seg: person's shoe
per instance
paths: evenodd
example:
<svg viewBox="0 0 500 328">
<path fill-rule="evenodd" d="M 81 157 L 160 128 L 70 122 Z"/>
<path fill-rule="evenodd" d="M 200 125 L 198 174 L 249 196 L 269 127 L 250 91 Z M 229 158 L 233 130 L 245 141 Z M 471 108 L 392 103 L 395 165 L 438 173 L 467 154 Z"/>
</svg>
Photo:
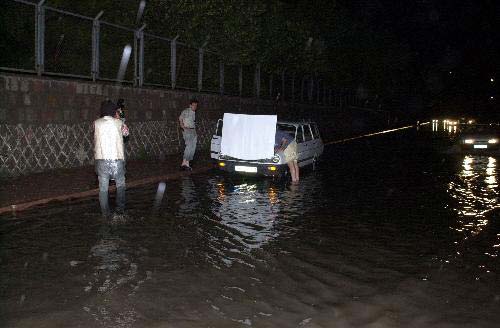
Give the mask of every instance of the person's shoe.
<svg viewBox="0 0 500 328">
<path fill-rule="evenodd" d="M 103 219 L 107 219 L 111 217 L 112 214 L 111 211 L 107 210 L 109 211 L 101 211 L 101 215 Z"/>
<path fill-rule="evenodd" d="M 130 218 L 126 213 L 122 212 L 114 212 L 110 219 L 110 223 L 115 225 L 117 224 L 126 223 L 131 220 L 130 219 Z"/>
<path fill-rule="evenodd" d="M 191 167 L 184 165 L 182 165 L 181 168 L 182 171 L 190 171 L 192 170 Z"/>
</svg>

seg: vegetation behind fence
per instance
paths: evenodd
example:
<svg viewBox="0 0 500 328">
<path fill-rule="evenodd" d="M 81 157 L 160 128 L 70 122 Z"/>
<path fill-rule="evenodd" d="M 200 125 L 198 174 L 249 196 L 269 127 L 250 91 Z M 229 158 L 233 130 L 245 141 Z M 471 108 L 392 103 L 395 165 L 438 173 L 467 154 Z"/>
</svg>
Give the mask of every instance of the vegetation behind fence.
<svg viewBox="0 0 500 328">
<path fill-rule="evenodd" d="M 41 75 L 53 75 L 98 80 L 114 81 L 133 85 L 138 87 L 153 86 L 177 89 L 184 89 L 238 96 L 330 105 L 345 103 L 351 98 L 346 90 L 335 90 L 322 82 L 322 76 L 311 74 L 300 74 L 291 67 L 284 67 L 277 70 L 264 67 L 259 63 L 243 64 L 228 60 L 221 54 L 188 45 L 179 41 L 144 32 L 144 26 L 134 29 L 101 20 L 100 15 L 89 17 L 45 5 L 24 0 L 2 0 L 2 9 L 0 13 L 0 29 L 5 36 L 0 38 L 0 48 L 2 52 L 0 59 L 0 70 L 26 72 Z M 127 44 L 130 50 L 127 63 L 126 60 Z M 119 75 L 120 67 L 124 73 Z"/>
</svg>

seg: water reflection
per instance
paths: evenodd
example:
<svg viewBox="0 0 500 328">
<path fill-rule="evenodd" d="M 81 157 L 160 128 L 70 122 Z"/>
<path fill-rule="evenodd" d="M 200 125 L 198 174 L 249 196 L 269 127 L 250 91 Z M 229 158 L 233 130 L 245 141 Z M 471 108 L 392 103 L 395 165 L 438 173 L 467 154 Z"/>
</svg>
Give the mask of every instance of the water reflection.
<svg viewBox="0 0 500 328">
<path fill-rule="evenodd" d="M 228 232 L 232 231 L 231 235 L 234 241 L 248 249 L 260 248 L 279 235 L 279 231 L 273 228 L 281 210 L 281 205 L 278 187 L 273 185 L 268 182 L 254 182 L 237 184 L 233 184 L 222 179 L 213 178 L 208 181 L 211 190 L 210 194 L 212 198 L 212 214 L 219 219 L 221 224 L 228 228 Z"/>
<path fill-rule="evenodd" d="M 308 209 L 312 210 L 323 203 L 320 197 L 315 196 L 321 185 L 313 174 L 301 179 L 300 185 L 288 185 L 283 181 L 274 181 L 265 179 L 248 182 L 237 182 L 221 177 L 215 177 L 208 180 L 211 209 L 211 214 L 229 237 L 225 238 L 236 245 L 239 250 L 248 253 L 254 249 L 262 248 L 270 242 L 280 236 L 292 234 L 297 230 L 291 226 L 298 224 L 297 218 L 303 218 Z"/>
<path fill-rule="evenodd" d="M 93 265 L 93 271 L 89 274 L 83 274 L 89 280 L 83 291 L 84 296 L 89 298 L 87 303 L 83 306 L 83 310 L 93 317 L 95 321 L 104 326 L 120 324 L 119 326 L 129 326 L 135 323 L 139 316 L 133 304 L 126 299 L 133 297 L 145 281 L 151 279 L 152 275 L 151 270 L 142 275 L 139 270 L 139 265 L 131 254 L 139 255 L 148 251 L 143 248 L 138 250 L 134 248 L 130 250 L 130 246 L 127 241 L 120 237 L 115 228 L 107 224 L 103 224 L 99 230 L 97 242 L 90 250 L 89 260 Z"/>
<path fill-rule="evenodd" d="M 178 210 L 178 212 L 181 216 L 192 217 L 196 216 L 200 209 L 200 205 L 199 198 L 194 181 L 190 176 L 186 176 L 181 179 L 180 184 L 180 190 L 181 198 Z"/>
<path fill-rule="evenodd" d="M 497 159 L 493 157 L 479 156 L 464 156 L 462 163 L 462 169 L 458 175 L 456 180 L 448 183 L 448 194 L 456 201 L 451 204 L 451 209 L 457 213 L 457 222 L 449 228 L 458 233 L 460 239 L 455 242 L 457 246 L 455 257 L 462 257 L 466 251 L 468 243 L 476 242 L 490 225 L 490 220 L 487 214 L 493 209 L 498 207 Z M 497 240 L 492 243 L 494 244 L 487 247 L 492 249 L 482 254 L 490 257 L 497 257 L 499 236 L 497 235 Z M 479 267 L 490 273 L 487 264 L 481 264 Z"/>
</svg>

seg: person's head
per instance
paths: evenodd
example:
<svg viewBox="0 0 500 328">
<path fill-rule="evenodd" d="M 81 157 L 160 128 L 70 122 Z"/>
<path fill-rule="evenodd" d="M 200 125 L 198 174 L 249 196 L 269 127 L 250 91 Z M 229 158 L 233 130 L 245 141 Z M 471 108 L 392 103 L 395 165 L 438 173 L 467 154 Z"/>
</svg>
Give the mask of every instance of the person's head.
<svg viewBox="0 0 500 328">
<path fill-rule="evenodd" d="M 194 98 L 193 97 L 190 101 L 190 108 L 195 111 L 197 108 L 198 104 L 198 100 Z"/>
<path fill-rule="evenodd" d="M 108 116 L 115 117 L 117 112 L 118 106 L 111 101 L 110 100 L 106 100 L 101 103 L 100 111 L 101 117 Z"/>
<path fill-rule="evenodd" d="M 121 99 L 118 99 L 117 103 L 117 107 L 121 108 L 122 109 L 126 108 L 125 107 L 125 100 L 123 98 L 119 98 Z"/>
<path fill-rule="evenodd" d="M 119 98 L 121 99 L 118 99 L 117 104 L 118 109 L 116 114 L 115 117 L 119 119 L 124 119 L 125 117 L 125 101 L 123 98 Z"/>
</svg>

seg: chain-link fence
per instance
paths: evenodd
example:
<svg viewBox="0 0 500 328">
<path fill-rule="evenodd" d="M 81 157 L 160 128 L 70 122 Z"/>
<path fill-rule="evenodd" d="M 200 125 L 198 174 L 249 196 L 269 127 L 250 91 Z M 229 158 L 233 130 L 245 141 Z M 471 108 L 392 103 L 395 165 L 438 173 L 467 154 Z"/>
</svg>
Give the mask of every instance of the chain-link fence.
<svg viewBox="0 0 500 328">
<path fill-rule="evenodd" d="M 256 96 L 255 87 L 254 89 L 255 81 L 255 66 L 253 65 L 246 65 L 242 66 L 242 77 L 241 96 L 246 97 L 252 97 Z"/>
<path fill-rule="evenodd" d="M 292 102 L 320 103 L 325 104 L 328 87 L 317 83 L 318 77 L 306 78 L 295 73 L 292 68 L 287 68 L 283 79 L 282 71 L 272 72 L 257 63 L 243 66 L 234 62 L 224 62 L 222 54 L 199 49 L 177 41 L 143 32 L 143 27 L 135 29 L 100 20 L 100 14 L 95 17 L 89 17 L 44 5 L 44 1 L 38 2 L 23 0 L 2 0 L 0 15 L 0 70 L 9 71 L 18 71 L 83 78 L 124 82 L 138 86 L 149 85 L 185 89 L 247 97 L 260 97 L 266 99 L 276 99 L 279 93 L 281 99 Z"/>
<path fill-rule="evenodd" d="M 239 65 L 231 64 L 225 64 L 224 67 L 224 93 L 230 95 L 238 95 L 240 94 L 239 87 L 239 79 L 240 67 Z"/>
<path fill-rule="evenodd" d="M 171 41 L 167 39 L 148 34 L 144 34 L 144 84 L 148 85 L 165 86 L 171 86 Z"/>
<path fill-rule="evenodd" d="M 176 87 L 184 89 L 190 89 L 194 90 L 198 88 L 198 69 L 199 53 L 198 49 L 191 47 L 181 43 L 177 42 L 176 51 Z"/>
<path fill-rule="evenodd" d="M 260 84 L 259 97 L 265 99 L 269 99 L 270 97 L 270 83 L 269 85 L 270 79 L 270 74 L 265 71 L 266 70 L 261 69 L 259 78 Z"/>
<path fill-rule="evenodd" d="M 83 122 L 78 124 L 71 124 L 22 125 L 0 124 L 0 175 L 13 176 L 59 168 L 77 167 L 91 164 L 93 160 L 93 122 Z M 182 150 L 182 136 L 175 121 L 148 121 L 146 122 L 133 122 L 127 123 L 131 132 L 126 148 L 128 158 L 134 159 L 158 158 L 163 154 L 175 154 Z M 198 144 L 201 149 L 208 149 L 215 124 L 214 120 L 207 119 L 197 122 Z"/>
<path fill-rule="evenodd" d="M 91 78 L 92 49 L 92 20 L 70 15 L 50 9 L 45 9 L 45 34 L 44 43 L 45 59 L 44 68 L 46 73 L 54 73 L 62 75 L 74 75 Z"/>
<path fill-rule="evenodd" d="M 0 31 L 11 31 L 11 33 L 5 33 L 0 38 L 0 68 L 24 71 L 24 70 L 34 72 L 36 68 L 35 53 L 36 27 L 35 22 L 36 6 L 32 4 L 21 3 L 12 1 L 2 1 L 0 13 Z"/>
<path fill-rule="evenodd" d="M 272 92 L 271 97 L 274 99 L 278 100 L 282 99 L 282 93 L 283 87 L 282 74 L 272 74 Z"/>
<path fill-rule="evenodd" d="M 203 60 L 203 75 L 202 90 L 208 92 L 220 92 L 220 86 L 221 64 L 222 60 L 220 56 L 213 52 L 204 51 Z"/>
<path fill-rule="evenodd" d="M 118 80 L 128 82 L 134 82 L 134 58 L 136 49 L 134 49 L 134 31 L 130 29 L 125 28 L 112 24 L 101 22 L 99 38 L 100 39 L 99 48 L 100 55 L 98 59 L 99 65 L 99 70 L 98 74 L 99 78 L 106 80 Z"/>
</svg>

